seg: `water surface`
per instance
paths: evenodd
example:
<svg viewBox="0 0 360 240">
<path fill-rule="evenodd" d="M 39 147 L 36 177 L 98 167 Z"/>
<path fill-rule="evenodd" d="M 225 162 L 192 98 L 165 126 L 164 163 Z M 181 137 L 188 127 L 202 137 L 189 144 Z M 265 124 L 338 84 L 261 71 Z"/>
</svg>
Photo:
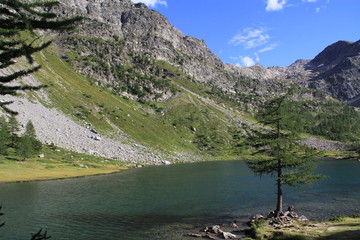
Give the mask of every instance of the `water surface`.
<svg viewBox="0 0 360 240">
<path fill-rule="evenodd" d="M 236 219 L 244 220 L 256 213 L 266 213 L 274 208 L 276 199 L 274 180 L 268 177 L 261 178 L 253 176 L 243 161 L 227 161 L 223 162 L 209 162 L 134 169 L 115 174 L 74 179 L 8 184 L 0 184 L 0 199 L 5 215 L 1 218 L 7 222 L 0 232 L 4 239 L 29 239 L 30 233 L 46 227 L 53 239 L 61 240 L 143 239 L 183 239 L 181 234 L 206 224 L 226 223 Z M 289 188 L 284 189 L 284 205 L 294 205 L 298 213 L 304 215 L 313 220 L 324 220 L 339 214 L 351 214 L 360 212 L 360 162 L 347 160 L 321 160 L 317 171 L 330 177 L 302 191 Z"/>
</svg>

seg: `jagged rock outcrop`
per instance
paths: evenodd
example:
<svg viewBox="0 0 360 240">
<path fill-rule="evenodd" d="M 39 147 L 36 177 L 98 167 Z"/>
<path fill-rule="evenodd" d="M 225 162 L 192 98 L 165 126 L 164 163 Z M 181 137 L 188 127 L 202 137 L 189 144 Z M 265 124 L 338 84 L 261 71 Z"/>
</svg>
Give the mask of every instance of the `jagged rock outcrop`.
<svg viewBox="0 0 360 240">
<path fill-rule="evenodd" d="M 235 67 L 239 73 L 241 75 L 253 78 L 266 80 L 275 78 L 281 80 L 301 84 L 301 85 L 325 92 L 333 97 L 356 106 L 360 106 L 360 41 L 355 42 L 343 41 L 339 41 L 327 47 L 312 60 L 298 60 L 288 67 L 273 67 L 265 68 L 261 65 L 257 65 L 247 68 Z"/>
<path fill-rule="evenodd" d="M 305 66 L 316 72 L 316 76 L 310 79 L 309 80 L 309 86 L 313 88 L 322 90 L 328 93 L 334 97 L 343 101 L 351 101 L 360 97 L 360 41 L 355 42 L 339 41 L 326 48 Z"/>
<path fill-rule="evenodd" d="M 78 30 L 70 34 L 63 34 L 57 41 L 64 59 L 68 60 L 78 71 L 96 80 L 100 84 L 120 94 L 125 95 L 129 94 L 150 99 L 163 100 L 169 97 L 171 88 L 168 80 L 178 75 L 201 82 L 214 83 L 223 89 L 232 87 L 228 80 L 223 62 L 209 50 L 204 41 L 190 36 L 186 36 L 172 25 L 164 16 L 141 3 L 135 4 L 128 0 L 113 1 L 109 0 L 63 0 L 58 8 L 54 10 L 64 15 L 81 15 L 85 17 L 84 22 Z M 181 72 L 176 72 L 178 68 Z"/>
<path fill-rule="evenodd" d="M 339 41 L 326 48 L 312 60 L 298 60 L 288 67 L 273 67 L 265 68 L 260 65 L 256 65 L 248 68 L 225 64 L 214 54 L 210 51 L 203 40 L 185 35 L 171 24 L 164 16 L 141 3 L 136 4 L 128 0 L 113 1 L 109 0 L 62 0 L 61 5 L 56 11 L 64 15 L 81 15 L 85 17 L 84 22 L 77 31 L 70 34 L 63 34 L 58 41 L 63 58 L 67 60 L 80 72 L 94 79 L 95 83 L 103 86 L 119 94 L 135 99 L 155 100 L 160 101 L 165 100 L 172 96 L 171 80 L 178 78 L 186 78 L 198 82 L 205 83 L 226 93 L 252 95 L 266 97 L 284 91 L 287 82 L 296 84 L 322 91 L 342 101 L 356 103 L 360 98 L 360 42 Z"/>
</svg>

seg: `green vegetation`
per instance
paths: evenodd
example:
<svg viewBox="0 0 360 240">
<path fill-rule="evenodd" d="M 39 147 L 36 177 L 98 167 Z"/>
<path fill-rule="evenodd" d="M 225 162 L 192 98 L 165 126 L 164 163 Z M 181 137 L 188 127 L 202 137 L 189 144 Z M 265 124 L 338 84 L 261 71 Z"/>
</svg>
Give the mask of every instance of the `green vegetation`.
<svg viewBox="0 0 360 240">
<path fill-rule="evenodd" d="M 360 219 L 358 215 L 352 216 L 341 216 L 341 221 L 337 221 L 331 220 L 327 222 L 323 222 L 319 223 L 315 222 L 303 223 L 297 222 L 290 224 L 286 225 L 280 229 L 275 229 L 274 227 L 264 224 L 252 224 L 250 229 L 247 230 L 247 234 L 250 236 L 249 240 L 253 239 L 258 240 L 328 240 L 355 240 L 359 239 L 360 235 Z M 333 218 L 337 219 L 340 217 L 335 217 Z"/>
<path fill-rule="evenodd" d="M 284 109 L 288 113 L 295 116 L 297 120 L 296 123 L 297 130 L 301 132 L 325 137 L 332 140 L 345 141 L 357 141 L 360 133 L 360 113 L 352 107 L 345 104 L 333 101 L 329 101 L 325 103 L 319 103 L 308 101 L 306 102 L 288 102 Z"/>
<path fill-rule="evenodd" d="M 57 54 L 56 46 L 52 45 L 49 49 L 43 51 L 42 55 L 36 55 L 36 61 L 44 66 L 42 70 L 35 75 L 43 84 L 48 85 L 47 91 L 52 102 L 51 107 L 56 107 L 80 123 L 84 120 L 92 124 L 94 128 L 102 134 L 110 136 L 114 133 L 114 126 L 118 127 L 134 140 L 150 147 L 168 152 L 191 152 L 195 154 L 206 153 L 214 155 L 231 155 L 233 139 L 234 124 L 223 113 L 207 104 L 192 94 L 179 89 L 174 97 L 165 102 L 156 102 L 148 101 L 136 102 L 119 96 L 101 87 L 91 83 L 87 78 L 75 72 L 69 64 L 60 60 Z M 176 69 L 164 62 L 158 61 L 159 68 L 166 69 L 168 74 L 179 74 Z M 238 157 L 233 154 L 233 158 Z"/>
<path fill-rule="evenodd" d="M 53 145 L 42 145 L 36 138 L 36 133 L 33 125 L 30 121 L 26 124 L 24 133 L 20 136 L 15 133 L 18 127 L 13 117 L 9 117 L 8 121 L 5 117 L 0 117 L 0 166 L 0 182 L 14 182 L 19 181 L 42 180 L 70 177 L 107 173 L 118 171 L 124 168 L 125 164 L 121 162 L 83 154 L 71 152 L 64 149 L 58 148 Z"/>
<path fill-rule="evenodd" d="M 44 180 L 64 178 L 77 177 L 89 175 L 112 173 L 126 169 L 127 163 L 121 162 L 114 160 L 73 152 L 50 145 L 43 145 L 39 155 L 42 157 L 35 156 L 27 158 L 25 162 L 18 156 L 13 148 L 9 148 L 8 154 L 0 156 L 0 182 L 14 182 L 23 181 Z"/>
<path fill-rule="evenodd" d="M 35 129 L 31 121 L 30 121 L 26 124 L 25 129 L 25 131 L 22 136 L 18 137 L 18 139 L 15 144 L 16 146 L 16 153 L 21 157 L 24 162 L 27 158 L 32 157 L 39 153 L 41 151 L 42 145 L 40 141 L 36 139 L 36 134 Z"/>
</svg>

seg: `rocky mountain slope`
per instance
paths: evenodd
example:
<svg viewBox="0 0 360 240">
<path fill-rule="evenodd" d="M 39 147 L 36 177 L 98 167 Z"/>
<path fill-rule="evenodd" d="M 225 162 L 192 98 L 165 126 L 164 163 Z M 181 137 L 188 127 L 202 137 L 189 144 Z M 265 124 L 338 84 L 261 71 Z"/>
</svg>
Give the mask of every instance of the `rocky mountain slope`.
<svg viewBox="0 0 360 240">
<path fill-rule="evenodd" d="M 204 41 L 185 35 L 171 25 L 165 17 L 143 4 L 135 4 L 128 0 L 62 0 L 60 6 L 51 10 L 63 16 L 83 15 L 84 20 L 75 31 L 62 33 L 53 37 L 55 41 L 53 45 L 35 56 L 35 61 L 43 66 L 40 71 L 27 77 L 30 83 L 45 83 L 48 87 L 39 92 L 25 94 L 12 105 L 13 109 L 19 111 L 18 119 L 24 126 L 28 120 L 33 121 L 40 140 L 44 143 L 53 144 L 72 150 L 140 164 L 160 164 L 164 158 L 172 161 L 201 159 L 208 156 L 224 156 L 232 158 L 239 155 L 246 155 L 248 150 L 243 147 L 245 130 L 258 126 L 253 117 L 258 105 L 270 97 L 286 92 L 292 85 L 298 89 L 294 99 L 299 123 L 304 133 L 318 135 L 335 140 L 352 140 L 358 129 L 356 112 L 328 96 L 306 87 L 323 80 L 310 80 L 324 75 L 344 62 L 337 58 L 327 63 L 329 67 L 320 72 L 321 59 L 328 59 L 327 54 L 315 61 L 299 60 L 287 68 L 272 67 L 266 69 L 259 65 L 247 69 L 224 63 L 208 49 Z M 308 139 L 307 143 L 315 148 L 338 150 L 343 148 L 336 142 L 320 141 L 313 137 Z M 354 47 L 348 51 L 343 51 L 341 55 L 343 59 L 353 58 Z M 338 123 L 346 120 L 347 124 L 338 134 Z M 21 69 L 21 60 L 18 64 Z"/>
<path fill-rule="evenodd" d="M 339 100 L 350 103 L 355 106 L 359 106 L 358 100 L 360 97 L 360 41 L 355 42 L 343 41 L 339 41 L 327 47 L 312 60 L 299 60 L 287 67 L 282 68 L 276 67 L 265 68 L 259 65 L 248 68 L 239 68 L 239 72 L 245 76 L 253 78 L 268 79 L 275 78 L 300 84 L 303 86 L 318 90 L 326 93 Z"/>
<path fill-rule="evenodd" d="M 169 23 L 165 17 L 141 3 L 135 4 L 128 0 L 115 1 L 105 0 L 63 0 L 60 11 L 65 15 L 78 14 L 87 18 L 77 32 L 63 35 L 58 41 L 61 48 L 63 57 L 69 61 L 78 71 L 96 80 L 99 85 L 105 86 L 119 94 L 128 96 L 133 99 L 166 100 L 171 96 L 171 85 L 168 80 L 180 73 L 170 72 L 167 64 L 178 69 L 191 80 L 212 86 L 225 92 L 236 93 L 240 92 L 248 94 L 252 93 L 266 97 L 272 93 L 282 91 L 287 81 L 324 92 L 342 101 L 349 101 L 356 100 L 360 93 L 359 73 L 360 59 L 360 42 L 339 41 L 328 47 L 312 60 L 299 60 L 287 67 L 271 67 L 266 69 L 259 65 L 248 68 L 242 68 L 223 63 L 220 59 L 209 50 L 204 41 L 185 35 Z M 254 84 L 254 79 L 263 81 Z M 283 81 L 280 85 L 275 79 Z"/>
<path fill-rule="evenodd" d="M 262 95 L 267 95 L 272 92 L 284 90 L 276 80 L 268 79 L 260 84 L 249 84 L 253 81 L 243 76 L 239 76 L 233 66 L 226 65 L 214 54 L 210 51 L 203 40 L 185 35 L 169 23 L 167 19 L 159 13 L 150 9 L 144 4 L 135 4 L 128 0 L 115 1 L 107 0 L 63 0 L 60 9 L 55 10 L 66 15 L 80 14 L 85 17 L 84 22 L 78 30 L 70 34 L 64 34 L 57 40 L 61 50 L 62 57 L 71 63 L 74 68 L 94 80 L 96 84 L 107 87 L 118 94 L 134 99 L 157 100 L 163 101 L 172 96 L 172 87 L 168 80 L 181 76 L 198 83 L 203 83 L 226 92 L 235 93 L 240 91 L 245 93 L 258 92 Z"/>
</svg>

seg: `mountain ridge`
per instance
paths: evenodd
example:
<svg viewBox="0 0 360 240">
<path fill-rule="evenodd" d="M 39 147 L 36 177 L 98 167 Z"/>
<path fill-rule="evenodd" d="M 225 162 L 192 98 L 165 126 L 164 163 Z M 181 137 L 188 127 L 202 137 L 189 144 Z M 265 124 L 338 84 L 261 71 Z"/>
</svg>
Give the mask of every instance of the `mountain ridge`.
<svg viewBox="0 0 360 240">
<path fill-rule="evenodd" d="M 54 44 L 48 49 L 36 55 L 35 60 L 44 67 L 37 73 L 31 75 L 41 83 L 49 86 L 42 94 L 36 92 L 25 96 L 49 108 L 56 108 L 58 113 L 52 115 L 56 124 L 56 114 L 67 116 L 70 122 L 59 119 L 60 123 L 69 122 L 59 131 L 54 131 L 39 125 L 37 130 L 42 131 L 42 143 L 50 143 L 90 154 L 100 154 L 107 157 L 144 164 L 151 163 L 161 164 L 163 158 L 173 161 L 201 159 L 207 158 L 245 156 L 249 151 L 243 147 L 246 133 L 249 129 L 261 127 L 253 118 L 259 105 L 263 104 L 267 99 L 286 93 L 290 88 L 296 88 L 296 93 L 291 101 L 297 104 L 295 109 L 299 123 L 308 122 L 302 126 L 305 133 L 323 136 L 334 140 L 353 139 L 352 134 L 356 134 L 354 110 L 321 92 L 308 88 L 310 79 L 320 75 L 308 66 L 311 60 L 299 60 L 285 68 L 275 67 L 265 68 L 260 65 L 244 68 L 224 63 L 208 48 L 203 40 L 187 36 L 170 24 L 166 17 L 142 4 L 135 4 L 128 0 L 111 1 L 107 0 L 62 0 L 60 6 L 51 10 L 63 16 L 81 15 L 85 19 L 75 31 L 62 33 L 54 38 Z M 353 116 L 345 130 L 346 134 L 329 135 L 337 125 L 327 121 L 331 118 L 338 123 Z M 341 150 L 337 143 L 320 143 L 312 138 L 308 142 L 311 146 L 321 149 Z M 41 121 L 27 114 L 21 121 L 22 125 L 28 120 Z M 105 147 L 97 146 L 105 143 L 111 147 L 108 154 Z M 43 102 L 44 93 L 50 102 Z M 120 141 L 118 149 L 113 140 Z M 98 132 L 96 137 L 91 130 Z M 71 138 L 66 145 L 66 138 Z"/>
</svg>

